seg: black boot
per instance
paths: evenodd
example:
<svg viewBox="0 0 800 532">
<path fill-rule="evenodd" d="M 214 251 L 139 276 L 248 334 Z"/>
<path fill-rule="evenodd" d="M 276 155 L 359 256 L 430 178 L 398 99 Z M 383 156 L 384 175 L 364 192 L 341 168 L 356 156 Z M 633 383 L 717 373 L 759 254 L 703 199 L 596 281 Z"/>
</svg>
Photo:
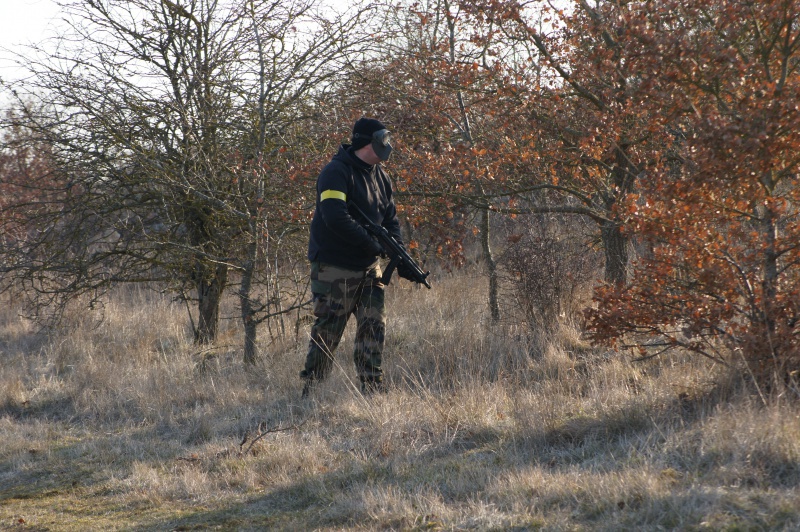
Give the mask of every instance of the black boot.
<svg viewBox="0 0 800 532">
<path fill-rule="evenodd" d="M 301 398 L 304 399 L 308 398 L 314 385 L 314 384 L 313 380 L 309 379 L 305 380 L 301 395 Z"/>
<path fill-rule="evenodd" d="M 315 375 L 314 372 L 308 372 L 304 370 L 300 372 L 300 376 L 304 383 L 301 395 L 301 398 L 304 399 L 308 398 L 314 387 L 316 383 Z"/>
</svg>

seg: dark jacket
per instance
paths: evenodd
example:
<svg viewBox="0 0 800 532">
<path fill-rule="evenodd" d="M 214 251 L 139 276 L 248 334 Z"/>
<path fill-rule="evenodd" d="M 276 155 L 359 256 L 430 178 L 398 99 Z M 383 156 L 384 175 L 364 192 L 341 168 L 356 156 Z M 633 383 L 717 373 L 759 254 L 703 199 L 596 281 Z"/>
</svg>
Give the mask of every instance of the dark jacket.
<svg viewBox="0 0 800 532">
<path fill-rule="evenodd" d="M 317 180 L 316 207 L 311 226 L 308 255 L 309 261 L 319 261 L 354 270 L 366 269 L 376 261 L 381 250 L 380 246 L 357 221 L 359 215 L 348 210 L 347 202 L 352 201 L 374 222 L 383 225 L 397 240 L 402 241 L 399 223 L 393 198 L 391 180 L 379 165 L 368 165 L 357 157 L 349 145 L 342 145 L 337 153 L 321 172 Z"/>
</svg>

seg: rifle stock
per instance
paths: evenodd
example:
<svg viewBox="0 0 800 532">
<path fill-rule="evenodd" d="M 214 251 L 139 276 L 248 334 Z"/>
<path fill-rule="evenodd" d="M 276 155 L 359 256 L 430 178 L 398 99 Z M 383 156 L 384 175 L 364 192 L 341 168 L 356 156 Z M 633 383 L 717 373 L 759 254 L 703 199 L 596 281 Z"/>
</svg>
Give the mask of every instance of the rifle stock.
<svg viewBox="0 0 800 532">
<path fill-rule="evenodd" d="M 354 202 L 349 201 L 348 206 L 358 213 L 361 219 L 359 222 L 369 234 L 376 238 L 390 257 L 390 261 L 383 274 L 381 281 L 384 284 L 388 285 L 395 270 L 401 263 L 406 265 L 411 273 L 412 280 L 420 284 L 424 284 L 430 290 L 431 286 L 427 279 L 431 272 L 424 272 L 416 261 L 408 254 L 403 245 L 396 240 L 384 227 L 371 221 Z"/>
</svg>

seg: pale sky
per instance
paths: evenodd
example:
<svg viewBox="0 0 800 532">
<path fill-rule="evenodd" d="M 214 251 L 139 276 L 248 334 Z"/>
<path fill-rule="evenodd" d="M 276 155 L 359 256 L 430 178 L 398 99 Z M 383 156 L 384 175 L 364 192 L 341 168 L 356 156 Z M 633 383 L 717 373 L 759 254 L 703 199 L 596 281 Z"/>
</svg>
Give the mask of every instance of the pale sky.
<svg viewBox="0 0 800 532">
<path fill-rule="evenodd" d="M 19 45 L 34 42 L 40 42 L 54 31 L 51 26 L 58 21 L 59 8 L 53 0 L 0 0 L 0 76 L 4 79 L 14 79 L 16 75 L 16 69 L 11 58 L 12 50 L 19 50 Z"/>
<path fill-rule="evenodd" d="M 0 78 L 10 81 L 20 77 L 12 59 L 14 49 L 20 51 L 20 45 L 41 42 L 46 38 L 54 36 L 60 20 L 60 10 L 55 0 L 0 0 Z M 329 4 L 344 6 L 345 8 L 353 2 L 349 0 L 328 0 Z"/>
</svg>

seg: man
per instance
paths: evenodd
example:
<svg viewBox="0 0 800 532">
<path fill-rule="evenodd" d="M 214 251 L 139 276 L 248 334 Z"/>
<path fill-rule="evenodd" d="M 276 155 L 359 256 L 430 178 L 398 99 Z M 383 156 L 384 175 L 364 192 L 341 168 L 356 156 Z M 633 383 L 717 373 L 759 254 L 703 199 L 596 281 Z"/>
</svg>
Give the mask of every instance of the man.
<svg viewBox="0 0 800 532">
<path fill-rule="evenodd" d="M 392 149 L 389 131 L 380 121 L 370 118 L 361 118 L 354 124 L 351 145 L 343 144 L 333 158 L 322 170 L 317 180 L 316 207 L 311 225 L 308 258 L 311 262 L 311 286 L 316 320 L 312 328 L 305 367 L 299 376 L 304 380 L 303 397 L 307 396 L 315 382 L 324 379 L 331 369 L 334 352 L 340 341 L 351 313 L 356 316 L 357 326 L 354 350 L 354 362 L 364 395 L 383 390 L 382 356 L 386 321 L 384 306 L 384 286 L 381 282 L 380 256 L 383 252 L 382 246 L 368 234 L 358 221 L 356 211 L 348 209 L 348 202 L 352 202 L 374 222 L 386 228 L 393 237 L 402 242 L 390 180 L 379 164 L 388 159 Z M 400 277 L 410 277 L 405 268 L 397 267 Z"/>
</svg>

